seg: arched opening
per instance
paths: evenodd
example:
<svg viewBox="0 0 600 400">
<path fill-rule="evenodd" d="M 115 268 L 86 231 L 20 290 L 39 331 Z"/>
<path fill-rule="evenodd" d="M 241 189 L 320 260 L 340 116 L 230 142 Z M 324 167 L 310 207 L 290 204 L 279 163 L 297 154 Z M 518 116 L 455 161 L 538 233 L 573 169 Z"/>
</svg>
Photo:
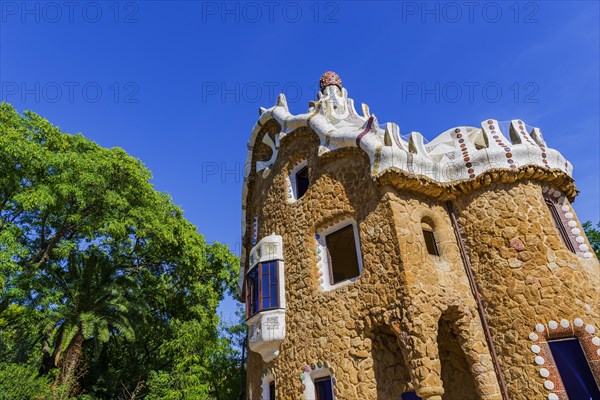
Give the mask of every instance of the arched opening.
<svg viewBox="0 0 600 400">
<path fill-rule="evenodd" d="M 294 202 L 304 196 L 308 190 L 310 183 L 309 169 L 307 160 L 300 161 L 295 161 L 290 167 L 287 186 L 288 198 L 288 202 Z"/>
<path fill-rule="evenodd" d="M 409 391 L 408 385 L 410 380 L 404 357 L 398 343 L 397 336 L 387 327 L 378 327 L 373 333 L 371 350 L 377 391 L 377 398 L 380 400 L 395 400 L 399 398 L 399 394 L 405 392 Z"/>
<path fill-rule="evenodd" d="M 428 254 L 436 257 L 440 256 L 440 253 L 437 240 L 435 233 L 435 227 L 433 222 L 429 217 L 424 217 L 421 222 L 422 232 L 426 250 Z"/>
<path fill-rule="evenodd" d="M 333 369 L 325 362 L 317 361 L 319 362 L 304 366 L 303 372 L 300 376 L 303 385 L 304 395 L 306 399 L 317 400 L 335 400 L 337 393 L 335 387 L 336 379 L 333 375 Z"/>
<path fill-rule="evenodd" d="M 461 342 L 456 325 L 456 318 L 446 314 L 441 317 L 438 326 L 438 348 L 441 365 L 441 376 L 443 383 L 444 391 L 443 400 L 476 400 L 478 399 L 476 382 L 466 359 L 465 354 L 461 346 Z"/>
<path fill-rule="evenodd" d="M 270 370 L 262 376 L 261 389 L 261 400 L 276 400 L 276 385 L 275 378 L 272 372 Z"/>
</svg>

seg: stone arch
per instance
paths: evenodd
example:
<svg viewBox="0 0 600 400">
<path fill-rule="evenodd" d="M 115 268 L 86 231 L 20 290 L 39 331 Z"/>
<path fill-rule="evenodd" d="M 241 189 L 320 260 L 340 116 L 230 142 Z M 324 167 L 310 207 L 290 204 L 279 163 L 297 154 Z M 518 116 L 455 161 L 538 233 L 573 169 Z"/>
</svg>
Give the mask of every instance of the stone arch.
<svg viewBox="0 0 600 400">
<path fill-rule="evenodd" d="M 407 358 L 412 370 L 413 387 L 418 395 L 425 399 L 445 400 L 464 399 L 497 400 L 502 398 L 491 356 L 487 347 L 484 332 L 475 310 L 462 305 L 452 305 L 441 309 L 435 308 L 427 316 L 425 321 L 419 316 L 419 326 L 425 322 L 428 327 L 423 331 L 415 331 L 430 339 L 423 342 L 414 338 L 415 332 L 400 333 L 399 338 L 407 344 Z M 452 376 L 455 370 L 461 371 L 457 377 Z M 418 371 L 427 371 L 424 375 Z"/>
<path fill-rule="evenodd" d="M 468 351 L 467 349 L 468 344 L 462 331 L 465 320 L 463 313 L 459 311 L 457 307 L 450 307 L 440 317 L 438 323 L 437 342 L 441 368 L 440 374 L 443 384 L 444 391 L 443 400 L 476 400 L 480 398 L 478 391 L 478 385 L 472 370 L 472 363 L 467 355 Z"/>
<path fill-rule="evenodd" d="M 545 323 L 538 323 L 529 335 L 532 344 L 530 348 L 533 354 L 533 361 L 539 368 L 540 381 L 543 380 L 543 384 L 547 391 L 549 400 L 566 400 L 568 397 L 555 362 L 549 345 L 548 340 L 571 337 L 576 337 L 579 341 L 587 360 L 595 380 L 600 388 L 600 339 L 597 335 L 596 329 L 593 325 L 585 323 L 579 316 L 572 321 L 563 318 L 559 322 L 552 320 Z"/>
<path fill-rule="evenodd" d="M 415 309 L 408 312 L 399 320 L 391 320 L 388 324 L 397 337 L 398 344 L 401 349 L 407 364 L 410 381 L 407 386 L 407 391 L 415 391 L 419 398 L 433 400 L 441 400 L 444 391 L 440 374 L 441 369 L 437 346 L 432 342 L 437 337 L 438 321 L 441 315 L 439 308 L 435 307 L 429 309 Z"/>
<path fill-rule="evenodd" d="M 398 398 L 398 393 L 403 393 L 412 390 L 409 368 L 407 363 L 402 345 L 394 329 L 390 326 L 384 324 L 373 326 L 367 335 L 371 341 L 371 355 L 373 362 L 377 399 L 385 400 Z"/>
</svg>

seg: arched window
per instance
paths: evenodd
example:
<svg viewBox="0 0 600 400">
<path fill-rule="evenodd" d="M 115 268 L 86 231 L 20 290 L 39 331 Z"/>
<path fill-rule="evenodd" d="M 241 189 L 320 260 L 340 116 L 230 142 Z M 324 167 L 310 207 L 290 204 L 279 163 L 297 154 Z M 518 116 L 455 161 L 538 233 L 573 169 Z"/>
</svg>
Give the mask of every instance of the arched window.
<svg viewBox="0 0 600 400">
<path fill-rule="evenodd" d="M 336 391 L 335 387 L 336 381 L 331 369 L 327 363 L 323 363 L 319 361 L 315 364 L 307 365 L 304 367 L 303 372 L 300 377 L 304 386 L 304 394 L 306 399 L 315 400 L 335 400 L 336 396 Z"/>
<path fill-rule="evenodd" d="M 434 232 L 433 226 L 427 222 L 423 221 L 422 224 L 422 231 L 427 251 L 430 255 L 439 256 L 439 251 L 438 246 Z"/>
<path fill-rule="evenodd" d="M 291 170 L 288 177 L 288 200 L 293 201 L 297 200 L 303 197 L 308 190 L 310 184 L 309 169 L 307 160 L 300 161 L 294 162 L 293 168 Z"/>
<path fill-rule="evenodd" d="M 273 374 L 270 370 L 263 374 L 261 382 L 261 400 L 276 400 L 276 382 Z"/>
</svg>

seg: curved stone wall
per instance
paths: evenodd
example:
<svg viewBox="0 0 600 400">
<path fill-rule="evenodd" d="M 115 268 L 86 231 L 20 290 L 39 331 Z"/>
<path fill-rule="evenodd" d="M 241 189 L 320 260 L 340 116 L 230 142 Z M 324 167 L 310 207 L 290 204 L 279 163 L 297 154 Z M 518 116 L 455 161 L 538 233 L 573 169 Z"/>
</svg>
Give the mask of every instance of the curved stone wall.
<svg viewBox="0 0 600 400">
<path fill-rule="evenodd" d="M 484 301 L 495 343 L 512 398 L 545 399 L 549 394 L 531 356 L 529 333 L 541 321 L 571 320 L 583 316 L 594 325 L 599 326 L 600 288 L 600 268 L 595 258 L 585 258 L 569 251 L 561 239 L 545 201 L 543 192 L 549 190 L 538 183 L 525 181 L 508 184 L 499 183 L 476 191 L 456 201 L 460 225 L 479 289 Z M 578 228 L 582 229 L 578 220 L 572 216 Z"/>
</svg>

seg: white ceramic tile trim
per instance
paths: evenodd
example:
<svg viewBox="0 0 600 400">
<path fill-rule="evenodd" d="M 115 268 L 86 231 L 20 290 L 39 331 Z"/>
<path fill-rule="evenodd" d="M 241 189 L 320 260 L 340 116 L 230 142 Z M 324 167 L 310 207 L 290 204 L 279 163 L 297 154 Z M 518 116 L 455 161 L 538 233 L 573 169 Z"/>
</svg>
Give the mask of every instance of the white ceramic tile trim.
<svg viewBox="0 0 600 400">
<path fill-rule="evenodd" d="M 585 243 L 585 239 L 582 234 L 581 230 L 577 227 L 577 223 L 574 219 L 574 213 L 567 199 L 563 196 L 561 192 L 552 188 L 544 187 L 543 192 L 553 197 L 558 198 L 559 209 L 562 213 L 567 223 L 567 229 L 573 236 L 576 242 L 576 253 L 580 256 L 587 259 L 594 257 L 594 255 L 590 250 L 589 246 Z"/>
<path fill-rule="evenodd" d="M 258 234 L 258 214 L 255 214 L 253 219 L 252 228 L 252 244 L 253 246 L 256 245 Z"/>
<path fill-rule="evenodd" d="M 270 387 L 271 382 L 275 382 L 275 376 L 270 368 L 262 374 L 261 379 L 261 400 L 270 400 L 269 385 Z"/>
<path fill-rule="evenodd" d="M 319 288 L 323 291 L 328 291 L 350 284 L 358 279 L 362 274 L 363 269 L 362 262 L 362 256 L 360 246 L 360 241 L 358 227 L 354 219 L 350 218 L 345 218 L 323 229 L 315 234 L 315 249 L 317 261 L 317 269 Z M 359 274 L 357 277 L 334 284 L 331 282 L 330 273 L 330 263 L 326 241 L 326 236 L 349 225 L 352 225 L 353 227 L 359 270 Z"/>
<path fill-rule="evenodd" d="M 304 389 L 305 398 L 308 400 L 312 400 L 316 399 L 316 395 L 314 381 L 320 378 L 331 377 L 334 400 L 336 397 L 336 379 L 334 375 L 334 371 L 327 362 L 320 362 L 305 365 L 300 376 Z"/>
<path fill-rule="evenodd" d="M 297 188 L 296 181 L 296 175 L 300 170 L 308 165 L 306 159 L 301 161 L 296 161 L 293 163 L 293 167 L 290 171 L 287 178 L 287 198 L 288 202 L 295 202 L 298 198 Z"/>
<path fill-rule="evenodd" d="M 559 400 L 558 394 L 550 392 L 555 388 L 555 383 L 548 379 L 550 377 L 550 373 L 548 369 L 544 367 L 546 363 L 545 359 L 539 355 L 541 350 L 540 346 L 534 343 L 530 348 L 530 350 L 534 355 L 534 363 L 541 367 L 539 371 L 540 376 L 545 379 L 544 384 L 545 388 L 550 391 L 547 397 L 548 400 Z M 536 342 L 540 339 L 538 334 L 545 331 L 547 326 L 550 331 L 557 329 L 559 325 L 564 328 L 568 328 L 570 326 L 570 322 L 565 319 L 561 319 L 559 323 L 553 320 L 548 321 L 546 325 L 545 324 L 539 323 L 535 325 L 535 331 L 531 332 L 528 337 L 531 341 Z M 582 327 L 585 325 L 585 331 L 589 334 L 594 334 L 596 331 L 595 327 L 591 325 L 586 325 L 581 318 L 575 318 L 573 321 L 573 325 L 577 327 Z M 596 336 L 592 339 L 592 343 L 597 347 L 596 352 L 600 357 L 600 338 Z"/>
</svg>

